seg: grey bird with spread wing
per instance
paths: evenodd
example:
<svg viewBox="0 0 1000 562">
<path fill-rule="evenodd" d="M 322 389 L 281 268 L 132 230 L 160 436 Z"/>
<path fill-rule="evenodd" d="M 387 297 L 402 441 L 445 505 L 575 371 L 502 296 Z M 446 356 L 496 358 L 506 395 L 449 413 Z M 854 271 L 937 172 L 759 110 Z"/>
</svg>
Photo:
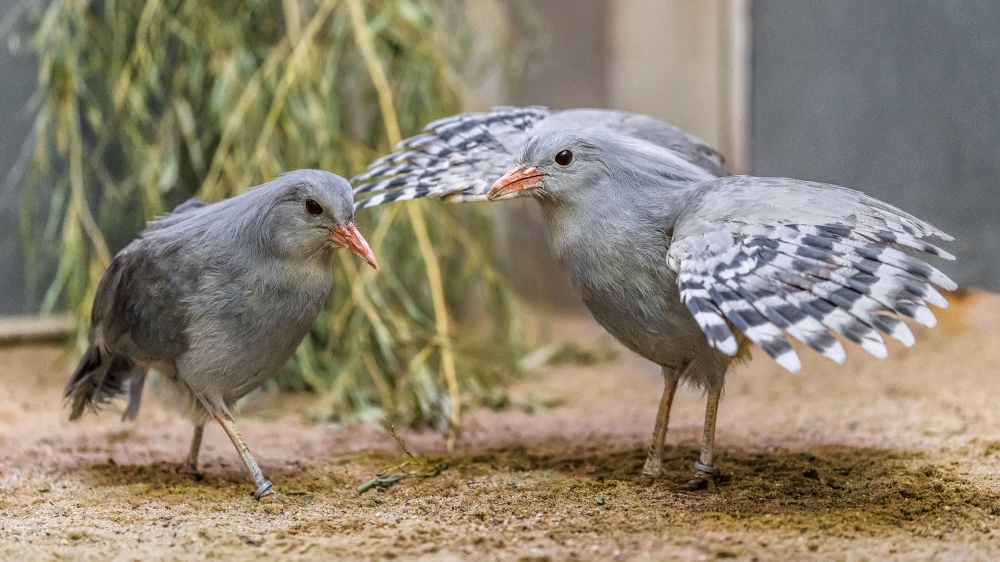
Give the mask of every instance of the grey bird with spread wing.
<svg viewBox="0 0 1000 562">
<path fill-rule="evenodd" d="M 528 195 L 538 199 L 550 228 L 554 253 L 573 281 L 596 320 L 628 348 L 661 366 L 666 381 L 643 474 L 654 477 L 661 473 L 662 450 L 673 397 L 680 380 L 704 389 L 708 396 L 701 454 L 695 466 L 698 478 L 709 478 L 717 472 L 713 462 L 716 414 L 726 372 L 731 365 L 748 357 L 751 342 L 793 373 L 802 367 L 784 332 L 840 364 L 846 359 L 845 349 L 831 331 L 880 358 L 888 354 L 880 332 L 911 346 L 915 339 L 899 314 L 931 327 L 936 321 L 927 304 L 943 307 L 948 303 L 934 287 L 957 288 L 942 272 L 898 248 L 954 259 L 951 255 L 921 239 L 928 236 L 951 239 L 940 230 L 892 206 L 847 188 L 798 180 L 724 175 L 724 170 L 695 160 L 690 151 L 606 128 L 576 127 L 545 131 L 522 140 L 514 168 L 494 182 L 487 195 L 492 200 Z M 407 160 L 417 169 L 422 161 L 397 154 L 393 174 L 414 174 L 430 187 L 434 173 L 405 170 Z M 499 153 L 503 144 L 487 138 L 476 142 L 475 151 Z M 438 153 L 460 150 L 451 139 L 460 133 L 451 131 L 451 138 L 438 139 Z M 451 192 L 467 197 L 456 183 Z M 445 165 L 440 180 L 450 181 Z M 370 177 L 385 176 L 378 169 Z"/>
<path fill-rule="evenodd" d="M 335 248 L 346 247 L 377 269 L 376 258 L 355 225 L 350 184 L 343 178 L 320 170 L 296 170 L 232 198 L 208 206 L 193 200 L 150 223 L 141 236 L 116 255 L 100 282 L 93 307 L 89 346 L 64 391 L 71 407 L 71 419 L 78 419 L 87 408 L 94 410 L 120 394 L 129 396 L 124 418 L 133 420 L 138 412 L 143 382 L 149 369 L 155 369 L 180 400 L 196 427 L 185 468 L 195 473 L 205 420 L 215 417 L 231 439 L 257 484 L 256 499 L 274 493 L 237 429 L 231 410 L 235 402 L 264 383 L 282 367 L 306 334 L 329 295 L 332 285 L 332 259 Z"/>
</svg>

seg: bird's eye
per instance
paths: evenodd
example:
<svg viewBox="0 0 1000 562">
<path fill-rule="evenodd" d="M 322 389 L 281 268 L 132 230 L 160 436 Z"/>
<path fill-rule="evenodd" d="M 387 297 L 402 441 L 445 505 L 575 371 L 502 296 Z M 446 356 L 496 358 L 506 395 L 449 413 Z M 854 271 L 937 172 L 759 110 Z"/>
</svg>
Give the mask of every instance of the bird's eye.
<svg viewBox="0 0 1000 562">
<path fill-rule="evenodd" d="M 558 164 L 562 166 L 567 166 L 572 162 L 573 158 L 573 153 L 569 150 L 562 150 L 556 155 L 554 160 Z"/>
<path fill-rule="evenodd" d="M 305 206 L 308 213 L 314 216 L 322 215 L 323 209 L 319 203 L 312 199 L 308 199 L 305 203 Z"/>
</svg>

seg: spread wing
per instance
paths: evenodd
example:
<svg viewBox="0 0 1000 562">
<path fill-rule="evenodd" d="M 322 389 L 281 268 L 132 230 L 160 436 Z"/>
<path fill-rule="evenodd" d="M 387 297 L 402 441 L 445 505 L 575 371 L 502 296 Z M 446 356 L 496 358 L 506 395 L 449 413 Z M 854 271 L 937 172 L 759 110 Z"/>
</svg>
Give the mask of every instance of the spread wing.
<svg viewBox="0 0 1000 562">
<path fill-rule="evenodd" d="M 845 361 L 845 349 L 830 332 L 838 333 L 881 359 L 888 354 L 879 331 L 911 346 L 915 338 L 899 315 L 909 317 L 928 327 L 937 322 L 927 304 L 946 308 L 947 302 L 934 286 L 950 290 L 958 286 L 936 268 L 900 249 L 954 259 L 950 254 L 921 239 L 928 236 L 952 239 L 935 227 L 889 205 L 846 188 L 779 178 L 728 177 L 707 182 L 689 195 L 689 204 L 677 223 L 667 257 L 668 266 L 677 272 L 680 295 L 712 346 L 731 356 L 738 350 L 730 325 L 741 331 L 781 365 L 794 373 L 801 367 L 799 359 L 784 336 L 783 331 L 836 362 Z"/>
<path fill-rule="evenodd" d="M 416 198 L 433 197 L 451 201 L 485 200 L 490 188 L 496 180 L 515 167 L 515 161 L 531 137 L 545 131 L 562 129 L 599 130 L 632 136 L 672 150 L 682 158 L 705 169 L 715 176 L 728 175 L 721 155 L 705 142 L 673 126 L 648 116 L 611 110 L 583 109 L 555 111 L 542 107 L 498 107 L 487 113 L 466 113 L 438 120 L 427 125 L 424 133 L 401 141 L 394 152 L 372 163 L 366 172 L 353 178 L 356 195 L 374 194 L 356 203 L 356 209 Z"/>
</svg>

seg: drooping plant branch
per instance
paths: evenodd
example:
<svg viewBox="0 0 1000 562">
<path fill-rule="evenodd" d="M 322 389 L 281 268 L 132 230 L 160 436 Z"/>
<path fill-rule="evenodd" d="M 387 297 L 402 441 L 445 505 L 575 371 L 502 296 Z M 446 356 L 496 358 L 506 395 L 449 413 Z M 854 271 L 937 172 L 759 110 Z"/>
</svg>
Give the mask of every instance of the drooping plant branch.
<svg viewBox="0 0 1000 562">
<path fill-rule="evenodd" d="M 503 25 L 477 26 L 472 15 L 487 9 L 496 14 L 507 14 L 500 0 L 251 0 L 234 7 L 218 0 L 148 0 L 144 3 L 55 0 L 37 18 L 34 44 L 40 59 L 38 102 L 23 228 L 33 262 L 57 264 L 42 305 L 47 310 L 64 306 L 74 313 L 84 335 L 95 286 L 112 255 L 141 229 L 145 221 L 194 195 L 211 202 L 240 192 L 288 170 L 313 166 L 349 176 L 427 121 L 468 108 L 473 78 L 485 67 L 505 68 L 512 51 Z M 358 220 L 385 268 L 375 276 L 344 255 L 336 261 L 337 281 L 328 306 L 278 382 L 282 387 L 315 390 L 321 397 L 317 416 L 331 419 L 390 418 L 414 424 L 429 424 L 454 438 L 462 403 L 502 402 L 502 385 L 515 371 L 521 343 L 516 304 L 504 279 L 495 269 L 487 206 L 412 203 L 360 212 Z"/>
</svg>

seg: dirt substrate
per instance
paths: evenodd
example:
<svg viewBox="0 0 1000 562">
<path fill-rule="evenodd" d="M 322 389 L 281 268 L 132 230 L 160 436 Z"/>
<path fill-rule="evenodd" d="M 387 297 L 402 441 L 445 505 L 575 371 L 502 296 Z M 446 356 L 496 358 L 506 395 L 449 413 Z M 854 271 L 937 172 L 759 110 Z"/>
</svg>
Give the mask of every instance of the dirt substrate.
<svg viewBox="0 0 1000 562">
<path fill-rule="evenodd" d="M 803 375 L 790 375 L 762 357 L 730 374 L 718 424 L 718 464 L 724 473 L 715 490 L 689 488 L 705 402 L 700 394 L 683 388 L 678 394 L 665 457 L 666 476 L 651 484 L 638 479 L 662 385 L 657 369 L 613 344 L 590 319 L 569 317 L 556 320 L 552 332 L 584 349 L 611 349 L 617 358 L 593 364 L 570 362 L 542 367 L 514 390 L 514 407 L 498 412 L 483 410 L 470 413 L 456 454 L 448 456 L 438 436 L 427 432 L 402 432 L 411 449 L 445 461 L 448 467 L 436 478 L 404 481 L 391 488 L 358 496 L 356 487 L 382 469 L 404 459 L 393 439 L 374 423 L 339 428 L 310 423 L 309 411 L 318 406 L 315 397 L 263 395 L 250 398 L 239 420 L 243 433 L 283 500 L 260 505 L 249 496 L 253 487 L 230 443 L 218 427 L 208 429 L 202 454 L 204 478 L 198 482 L 174 469 L 186 451 L 191 427 L 149 390 L 138 423 L 121 423 L 113 410 L 70 424 L 60 403 L 60 390 L 71 367 L 56 348 L 14 348 L 0 353 L 0 559 L 123 560 L 214 558 L 239 559 L 267 555 L 288 559 L 373 558 L 483 559 L 886 560 L 1000 560 L 1000 296 L 973 293 L 956 299 L 934 330 L 918 329 L 915 348 L 892 345 L 890 361 L 873 360 L 854 348 L 843 368 L 804 353 Z"/>
</svg>

